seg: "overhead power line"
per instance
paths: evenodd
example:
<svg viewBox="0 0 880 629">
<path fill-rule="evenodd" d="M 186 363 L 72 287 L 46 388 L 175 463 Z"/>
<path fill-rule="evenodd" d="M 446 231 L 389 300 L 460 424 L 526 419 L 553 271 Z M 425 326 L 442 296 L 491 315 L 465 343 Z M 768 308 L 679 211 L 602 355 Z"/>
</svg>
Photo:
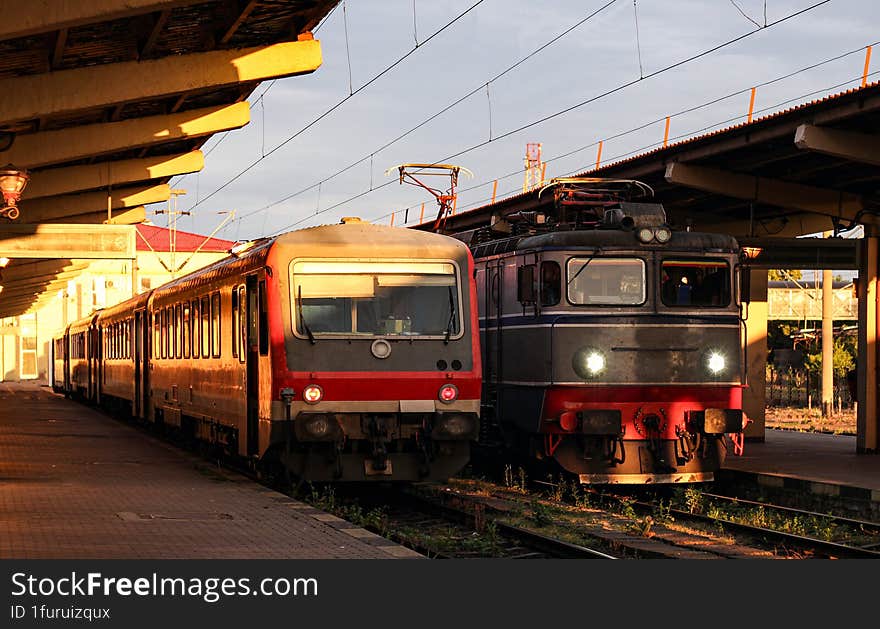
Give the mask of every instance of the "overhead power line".
<svg viewBox="0 0 880 629">
<path fill-rule="evenodd" d="M 422 121 L 372 151 L 331 174 L 312 184 L 287 195 L 269 204 L 245 213 L 238 219 L 239 223 L 243 220 L 311 190 L 341 175 L 368 160 L 372 161 L 373 157 L 378 153 L 388 148 L 436 119 L 477 93 L 488 89 L 489 85 L 500 79 L 563 38 L 617 2 L 619 0 L 610 0 L 517 61 L 475 88 L 462 95 Z M 491 100 L 490 102 L 490 139 L 491 137 Z"/>
<path fill-rule="evenodd" d="M 418 50 L 422 49 L 429 42 L 469 13 L 485 1 L 478 0 L 454 18 L 436 30 L 427 38 L 370 79 L 324 112 L 261 156 L 189 208 L 190 211 L 214 196 L 240 178 L 269 156 L 283 147 L 322 120 L 355 96 L 396 67 Z"/>
<path fill-rule="evenodd" d="M 833 0 L 821 0 L 811 5 L 768 23 L 766 27 L 757 28 L 700 52 L 651 72 L 642 77 L 631 80 L 558 111 L 498 135 L 489 140 L 485 140 L 438 160 L 434 164 L 444 163 L 500 140 L 564 115 L 592 103 L 596 102 L 646 80 L 658 76 L 711 54 L 746 39 L 758 32 L 765 31 L 831 2 Z M 274 233 L 280 233 L 297 226 L 310 219 L 315 215 L 330 211 L 397 182 L 391 181 L 371 188 L 300 219 L 283 227 Z M 315 184 L 293 195 L 287 195 L 287 199 L 315 187 Z M 283 201 L 278 200 L 265 207 L 270 207 Z M 359 160 L 354 165 L 363 161 Z M 481 85 L 479 90 L 485 87 Z"/>
</svg>

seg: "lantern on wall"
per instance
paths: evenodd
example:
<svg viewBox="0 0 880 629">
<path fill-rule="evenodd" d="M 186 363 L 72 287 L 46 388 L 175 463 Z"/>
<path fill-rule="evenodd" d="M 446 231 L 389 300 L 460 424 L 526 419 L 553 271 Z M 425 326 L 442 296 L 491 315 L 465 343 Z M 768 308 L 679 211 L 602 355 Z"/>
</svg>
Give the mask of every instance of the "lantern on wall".
<svg viewBox="0 0 880 629">
<path fill-rule="evenodd" d="M 0 192 L 3 196 L 4 206 L 0 211 L 0 215 L 11 220 L 17 219 L 20 214 L 17 204 L 20 199 L 29 179 L 29 175 L 26 170 L 17 168 L 11 164 L 8 164 L 0 170 Z"/>
</svg>

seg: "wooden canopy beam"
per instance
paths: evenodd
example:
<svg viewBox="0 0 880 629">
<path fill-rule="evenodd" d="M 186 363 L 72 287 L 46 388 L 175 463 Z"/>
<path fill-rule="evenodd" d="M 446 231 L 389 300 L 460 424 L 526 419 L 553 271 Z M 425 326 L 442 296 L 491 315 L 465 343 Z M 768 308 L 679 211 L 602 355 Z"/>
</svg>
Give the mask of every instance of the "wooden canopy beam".
<svg viewBox="0 0 880 629">
<path fill-rule="evenodd" d="M 204 2 L 204 0 L 92 0 L 84 1 L 30 0 L 24 3 L 14 0 L 0 0 L 0 14 L 3 18 L 0 22 L 0 40 L 10 39 L 71 28 L 78 26 L 128 17 L 141 14 Z"/>
<path fill-rule="evenodd" d="M 55 196 L 20 202 L 19 207 L 21 214 L 17 224 L 40 223 L 77 215 L 103 213 L 106 220 L 108 191 L 98 191 L 76 194 Z M 134 186 L 110 190 L 111 209 L 131 208 L 152 203 L 167 201 L 170 197 L 170 187 L 167 183 L 158 185 Z"/>
<path fill-rule="evenodd" d="M 115 161 L 111 161 L 94 164 L 51 169 L 32 173 L 27 186 L 22 196 L 22 202 L 32 199 L 117 186 L 123 184 L 161 179 L 183 174 L 200 171 L 204 165 L 204 157 L 201 151 L 196 150 L 188 153 Z"/>
<path fill-rule="evenodd" d="M 0 163 L 13 163 L 21 167 L 31 169 L 139 147 L 143 147 L 190 138 L 195 138 L 241 127 L 250 122 L 249 103 L 242 103 L 198 109 L 175 114 L 154 116 L 116 122 L 101 123 L 19 136 L 10 149 L 0 153 Z"/>
<path fill-rule="evenodd" d="M 219 50 L 151 59 L 76 68 L 48 73 L 0 79 L 0 123 L 8 124 L 50 116 L 65 115 L 90 109 L 196 91 L 313 72 L 321 65 L 321 49 L 318 40 L 304 40 L 243 49 Z"/>
<path fill-rule="evenodd" d="M 880 165 L 880 154 L 877 149 L 878 141 L 878 136 L 815 126 L 807 124 L 803 124 L 796 129 L 794 142 L 796 147 L 800 149 L 824 154 L 852 161 L 875 165 Z"/>
<path fill-rule="evenodd" d="M 806 212 L 852 220 L 865 208 L 865 202 L 860 195 L 824 188 L 735 172 L 677 162 L 667 165 L 665 177 L 668 182 L 735 198 Z"/>
</svg>

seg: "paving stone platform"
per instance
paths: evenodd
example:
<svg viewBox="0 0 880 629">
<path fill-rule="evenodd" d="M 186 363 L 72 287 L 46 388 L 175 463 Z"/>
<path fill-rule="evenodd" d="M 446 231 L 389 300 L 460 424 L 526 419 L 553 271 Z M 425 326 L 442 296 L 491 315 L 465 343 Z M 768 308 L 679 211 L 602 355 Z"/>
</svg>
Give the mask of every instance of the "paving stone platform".
<svg viewBox="0 0 880 629">
<path fill-rule="evenodd" d="M 133 558 L 142 559 L 225 558 L 420 558 L 417 553 L 313 507 L 262 486 L 236 472 L 220 468 L 132 426 L 53 393 L 49 388 L 34 384 L 0 383 L 0 558 Z"/>
</svg>

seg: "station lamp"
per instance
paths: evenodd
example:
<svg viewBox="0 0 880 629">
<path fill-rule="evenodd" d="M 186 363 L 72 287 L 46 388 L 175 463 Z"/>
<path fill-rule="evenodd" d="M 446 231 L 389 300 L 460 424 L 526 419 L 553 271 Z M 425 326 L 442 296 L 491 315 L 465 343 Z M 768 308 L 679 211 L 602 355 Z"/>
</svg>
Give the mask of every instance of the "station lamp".
<svg viewBox="0 0 880 629">
<path fill-rule="evenodd" d="M 17 219 L 20 214 L 17 204 L 20 199 L 21 195 L 27 184 L 29 177 L 28 171 L 16 167 L 11 164 L 8 164 L 0 170 L 0 188 L 4 201 L 4 206 L 0 211 L 0 215 L 11 220 Z"/>
</svg>

